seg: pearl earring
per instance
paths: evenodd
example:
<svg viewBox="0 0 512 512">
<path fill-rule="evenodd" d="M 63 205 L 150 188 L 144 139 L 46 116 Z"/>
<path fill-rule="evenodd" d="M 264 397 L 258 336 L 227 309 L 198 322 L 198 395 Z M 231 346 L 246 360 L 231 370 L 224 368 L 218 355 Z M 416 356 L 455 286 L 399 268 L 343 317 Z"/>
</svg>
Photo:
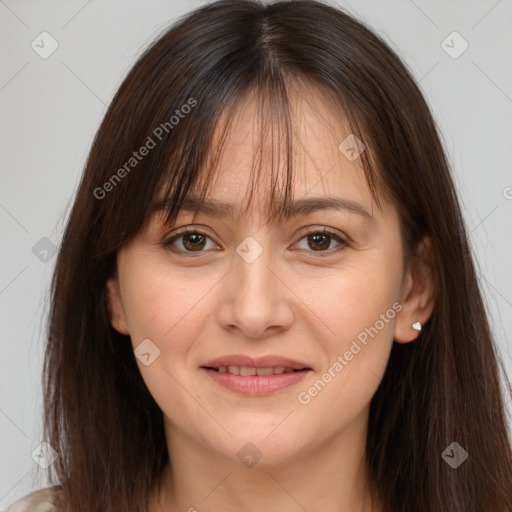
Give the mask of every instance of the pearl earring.
<svg viewBox="0 0 512 512">
<path fill-rule="evenodd" d="M 412 324 L 412 328 L 417 331 L 420 332 L 422 328 L 421 323 L 418 321 L 417 321 Z"/>
</svg>

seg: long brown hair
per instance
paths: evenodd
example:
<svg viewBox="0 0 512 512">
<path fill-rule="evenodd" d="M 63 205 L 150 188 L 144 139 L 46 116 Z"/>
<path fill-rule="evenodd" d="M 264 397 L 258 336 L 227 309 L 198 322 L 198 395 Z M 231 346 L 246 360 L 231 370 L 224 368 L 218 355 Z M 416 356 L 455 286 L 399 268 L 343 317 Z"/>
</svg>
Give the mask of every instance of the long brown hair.
<svg viewBox="0 0 512 512">
<path fill-rule="evenodd" d="M 334 99 L 346 114 L 351 130 L 368 148 L 361 156 L 366 178 L 376 201 L 378 192 L 390 198 L 399 212 L 406 256 L 425 233 L 431 237 L 437 266 L 438 292 L 434 311 L 415 343 L 394 344 L 385 375 L 371 403 L 367 443 L 367 472 L 374 494 L 386 512 L 512 511 L 512 457 L 500 380 L 499 366 L 460 209 L 443 146 L 429 108 L 410 72 L 384 41 L 344 11 L 317 1 L 281 1 L 267 5 L 252 0 L 219 1 L 201 8 L 180 19 L 142 54 L 117 92 L 95 137 L 61 244 L 53 280 L 44 373 L 44 438 L 61 455 L 50 468 L 50 482 L 60 486 L 62 511 L 144 511 L 150 491 L 168 462 L 162 413 L 143 382 L 128 338 L 112 329 L 105 299 L 105 283 L 116 271 L 116 251 L 144 228 L 156 194 L 164 190 L 169 203 L 168 222 L 174 220 L 185 196 L 202 180 L 205 195 L 223 143 L 212 145 L 213 133 L 226 113 L 223 135 L 227 133 L 230 117 L 245 91 L 257 90 L 262 106 L 262 124 L 276 121 L 286 146 L 284 187 L 271 187 L 271 200 L 279 193 L 291 200 L 292 127 L 289 110 L 289 86 L 301 80 L 313 84 L 322 96 Z M 465 462 L 454 470 L 441 455 L 455 441 L 470 454 Z"/>
</svg>

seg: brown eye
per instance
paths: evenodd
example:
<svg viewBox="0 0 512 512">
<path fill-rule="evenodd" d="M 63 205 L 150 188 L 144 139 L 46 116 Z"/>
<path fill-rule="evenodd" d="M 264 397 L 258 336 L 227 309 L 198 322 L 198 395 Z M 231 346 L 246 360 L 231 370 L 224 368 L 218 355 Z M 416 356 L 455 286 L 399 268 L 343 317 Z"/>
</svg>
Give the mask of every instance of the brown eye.
<svg viewBox="0 0 512 512">
<path fill-rule="evenodd" d="M 317 233 L 313 234 L 307 236 L 308 244 L 310 248 L 316 251 L 319 250 L 323 250 L 328 249 L 331 242 L 331 236 L 321 233 Z"/>
<path fill-rule="evenodd" d="M 184 253 L 189 252 L 204 252 L 209 249 L 218 248 L 218 246 L 205 234 L 198 231 L 191 231 L 185 230 L 171 237 L 169 240 L 165 241 L 163 245 L 174 252 L 180 252 Z M 210 240 L 210 245 L 207 244 Z"/>
<path fill-rule="evenodd" d="M 182 235 L 183 239 L 183 246 L 188 250 L 195 251 L 200 250 L 205 247 L 206 237 L 198 233 L 189 233 Z"/>
<path fill-rule="evenodd" d="M 340 251 L 349 245 L 349 244 L 338 235 L 332 232 L 325 230 L 320 231 L 314 231 L 307 233 L 302 237 L 297 245 L 299 249 L 305 250 L 309 252 L 315 252 L 322 256 L 325 255 L 319 253 L 327 253 L 326 255 Z M 332 246 L 334 241 L 334 249 Z"/>
</svg>

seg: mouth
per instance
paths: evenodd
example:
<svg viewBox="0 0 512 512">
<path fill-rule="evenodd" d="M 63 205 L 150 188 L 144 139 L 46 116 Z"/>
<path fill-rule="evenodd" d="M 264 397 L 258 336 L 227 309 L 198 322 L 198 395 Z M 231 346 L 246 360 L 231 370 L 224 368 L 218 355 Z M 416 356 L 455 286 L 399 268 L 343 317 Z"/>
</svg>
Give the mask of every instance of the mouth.
<svg viewBox="0 0 512 512">
<path fill-rule="evenodd" d="M 263 376 L 280 375 L 286 373 L 302 372 L 306 370 L 310 370 L 312 369 L 307 367 L 298 369 L 294 368 L 281 366 L 259 367 L 258 368 L 254 367 L 229 365 L 231 366 L 223 366 L 213 367 L 203 366 L 202 368 L 220 373 L 227 373 L 231 375 L 242 376 Z"/>
<path fill-rule="evenodd" d="M 303 363 L 282 357 L 272 356 L 261 357 L 255 359 L 248 356 L 238 355 L 220 357 L 201 366 L 200 370 L 204 372 L 219 386 L 237 394 L 256 397 L 271 394 L 298 383 L 308 374 L 314 370 Z"/>
</svg>

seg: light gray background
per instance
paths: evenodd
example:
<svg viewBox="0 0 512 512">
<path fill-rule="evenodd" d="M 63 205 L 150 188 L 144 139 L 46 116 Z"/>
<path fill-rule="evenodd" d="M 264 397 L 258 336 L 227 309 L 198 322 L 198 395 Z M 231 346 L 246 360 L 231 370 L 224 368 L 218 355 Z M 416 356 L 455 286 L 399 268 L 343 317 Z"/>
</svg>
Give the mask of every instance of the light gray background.
<svg viewBox="0 0 512 512">
<path fill-rule="evenodd" d="M 0 382 L 0 510 L 31 490 L 45 485 L 44 474 L 30 456 L 41 442 L 41 368 L 48 289 L 55 256 L 43 263 L 31 250 L 43 236 L 59 246 L 64 225 L 94 134 L 114 93 L 141 50 L 169 24 L 180 15 L 200 5 L 203 1 L 0 0 L 1 67 L 0 78 L 1 154 L 0 219 L 2 238 L 0 276 L 0 296 L 2 331 Z M 512 8 L 511 0 L 449 1 L 404 0 L 386 1 L 353 1 L 338 2 L 377 30 L 408 63 L 428 100 L 443 134 L 456 179 L 493 326 L 509 376 L 512 372 L 511 339 L 512 325 L 512 47 L 510 35 Z M 30 46 L 44 30 L 50 33 L 60 47 L 49 57 L 43 60 Z M 455 30 L 469 43 L 469 48 L 455 60 L 440 45 Z"/>
</svg>

